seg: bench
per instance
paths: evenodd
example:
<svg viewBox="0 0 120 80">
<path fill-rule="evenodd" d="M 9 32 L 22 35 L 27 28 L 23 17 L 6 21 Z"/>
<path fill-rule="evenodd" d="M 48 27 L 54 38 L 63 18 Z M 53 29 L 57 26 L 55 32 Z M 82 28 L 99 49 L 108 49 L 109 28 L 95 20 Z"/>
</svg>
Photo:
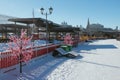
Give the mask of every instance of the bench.
<svg viewBox="0 0 120 80">
<path fill-rule="evenodd" d="M 64 56 L 70 58 L 74 58 L 80 55 L 77 53 L 78 52 L 72 51 L 66 52 L 65 50 L 61 48 L 58 48 L 54 50 L 52 54 L 52 56 L 56 57 L 60 57 Z"/>
</svg>

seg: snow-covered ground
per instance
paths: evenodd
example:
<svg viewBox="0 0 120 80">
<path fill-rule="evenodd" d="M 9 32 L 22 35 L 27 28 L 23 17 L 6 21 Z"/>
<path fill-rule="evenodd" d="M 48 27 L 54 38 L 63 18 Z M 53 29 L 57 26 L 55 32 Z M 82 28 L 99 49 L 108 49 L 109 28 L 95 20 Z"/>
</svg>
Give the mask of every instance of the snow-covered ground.
<svg viewBox="0 0 120 80">
<path fill-rule="evenodd" d="M 46 46 L 46 40 L 36 40 L 33 42 L 29 44 L 33 44 L 33 48 L 34 47 Z M 5 50 L 9 48 L 9 44 L 7 43 L 0 43 L 0 52 L 4 52 L 8 50 Z M 53 43 L 56 44 L 62 43 L 62 41 L 54 40 Z M 48 42 L 47 42 L 47 44 L 53 44 Z M 29 46 L 28 44 L 28 46 L 27 49 Z M 14 45 L 14 44 L 13 43 L 13 45 Z"/>
<path fill-rule="evenodd" d="M 80 43 L 79 46 L 73 49 L 75 51 L 83 57 L 76 57 L 78 58 L 71 59 L 63 57 L 56 58 L 52 57 L 51 53 L 37 58 L 29 62 L 27 65 L 23 66 L 23 72 L 21 75 L 19 72 L 19 65 L 14 66 L 12 67 L 16 67 L 16 69 L 12 71 L 6 72 L 8 73 L 3 73 L 3 70 L 0 70 L 0 80 L 120 80 L 120 41 L 117 41 L 113 39 L 110 39 L 106 40 L 97 40 L 90 43 L 89 42 L 85 43 Z"/>
</svg>

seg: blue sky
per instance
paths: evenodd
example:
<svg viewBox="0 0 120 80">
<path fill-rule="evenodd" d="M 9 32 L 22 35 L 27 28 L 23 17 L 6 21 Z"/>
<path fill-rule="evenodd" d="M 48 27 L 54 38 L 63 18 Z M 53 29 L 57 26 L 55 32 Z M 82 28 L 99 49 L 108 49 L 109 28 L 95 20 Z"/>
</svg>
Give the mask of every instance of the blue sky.
<svg viewBox="0 0 120 80">
<path fill-rule="evenodd" d="M 34 10 L 35 17 L 38 17 L 45 18 L 45 16 L 41 15 L 39 11 L 40 8 L 43 7 L 44 7 L 47 12 L 50 6 L 52 6 L 54 10 L 52 15 L 48 16 L 48 19 L 53 21 L 53 22 L 61 24 L 61 22 L 65 21 L 69 24 L 74 26 L 79 25 L 83 25 L 81 26 L 86 27 L 88 18 L 89 18 L 91 24 L 92 23 L 99 23 L 104 25 L 104 27 L 109 27 L 115 29 L 116 26 L 120 26 L 120 0 L 1 0 L 0 3 L 0 14 L 3 14 L 16 17 L 32 17 L 32 12 L 33 8 Z"/>
</svg>

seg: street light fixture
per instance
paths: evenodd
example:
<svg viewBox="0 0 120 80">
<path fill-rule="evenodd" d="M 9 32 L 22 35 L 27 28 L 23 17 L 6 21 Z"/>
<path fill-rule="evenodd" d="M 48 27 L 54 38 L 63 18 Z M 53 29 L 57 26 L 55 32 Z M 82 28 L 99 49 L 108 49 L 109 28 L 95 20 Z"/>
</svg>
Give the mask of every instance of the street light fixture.
<svg viewBox="0 0 120 80">
<path fill-rule="evenodd" d="M 53 10 L 53 8 L 51 6 L 49 9 L 50 14 L 52 14 Z"/>
<path fill-rule="evenodd" d="M 46 40 L 47 52 L 48 54 L 48 48 L 47 44 L 48 38 L 48 25 L 47 16 L 52 14 L 53 10 L 53 8 L 51 6 L 49 9 L 49 14 L 48 12 L 44 12 L 44 8 L 42 8 L 40 9 L 41 13 L 41 14 L 46 16 Z"/>
<path fill-rule="evenodd" d="M 39 9 L 41 10 L 41 14 L 43 14 L 44 10 L 44 8 Z"/>
<path fill-rule="evenodd" d="M 42 8 L 40 9 L 41 13 L 41 14 L 46 15 L 46 14 L 47 13 L 47 16 L 48 15 L 52 14 L 53 10 L 53 8 L 51 7 L 49 8 L 49 12 L 48 14 L 46 11 L 44 14 L 44 8 Z"/>
</svg>

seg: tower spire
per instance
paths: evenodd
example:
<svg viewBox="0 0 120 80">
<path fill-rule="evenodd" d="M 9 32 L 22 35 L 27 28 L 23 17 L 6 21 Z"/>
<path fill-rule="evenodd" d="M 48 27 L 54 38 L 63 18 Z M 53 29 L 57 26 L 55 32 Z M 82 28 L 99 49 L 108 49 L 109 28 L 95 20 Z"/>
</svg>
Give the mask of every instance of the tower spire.
<svg viewBox="0 0 120 80">
<path fill-rule="evenodd" d="M 88 17 L 87 27 L 86 28 L 88 29 L 90 25 L 89 19 Z"/>
</svg>

